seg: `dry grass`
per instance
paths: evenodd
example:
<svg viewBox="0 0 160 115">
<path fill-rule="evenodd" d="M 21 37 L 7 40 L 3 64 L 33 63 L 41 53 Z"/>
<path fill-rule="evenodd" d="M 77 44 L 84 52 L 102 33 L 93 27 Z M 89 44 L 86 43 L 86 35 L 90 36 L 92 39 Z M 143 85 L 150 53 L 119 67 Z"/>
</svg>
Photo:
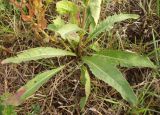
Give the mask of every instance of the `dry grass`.
<svg viewBox="0 0 160 115">
<path fill-rule="evenodd" d="M 79 81 L 80 76 L 80 72 L 79 68 L 74 60 L 64 57 L 66 58 L 56 58 L 48 60 L 42 60 L 39 62 L 33 62 L 25 63 L 18 65 L 0 65 L 0 95 L 6 92 L 14 93 L 17 89 L 23 85 L 29 80 L 36 74 L 43 71 L 54 67 L 58 65 L 62 65 L 68 63 L 66 69 L 60 72 L 57 76 L 53 78 L 38 90 L 35 95 L 20 106 L 16 110 L 18 113 L 18 115 L 26 115 L 27 113 L 31 113 L 37 109 L 37 115 L 78 115 L 82 114 L 79 108 L 79 102 L 81 97 L 84 96 L 84 90 Z M 92 83 L 92 92 L 83 114 L 84 115 L 120 115 L 129 114 L 156 115 L 160 114 L 160 80 L 158 71 L 154 71 L 149 69 L 136 69 L 134 68 L 130 69 L 122 68 L 121 70 L 133 88 L 137 95 L 139 99 L 139 103 L 137 107 L 132 107 L 122 99 L 118 93 L 112 88 L 105 83 L 95 79 L 91 75 Z M 141 0 L 142 2 L 141 4 L 139 0 L 127 0 L 122 3 L 118 4 L 118 3 L 113 4 L 111 3 L 103 5 L 101 15 L 101 19 L 103 19 L 109 15 L 116 13 L 123 12 L 140 14 L 140 19 L 135 22 L 131 22 L 127 21 L 117 25 L 115 29 L 108 33 L 103 33 L 98 40 L 101 47 L 106 48 L 131 50 L 143 54 L 147 54 L 155 50 L 160 46 L 160 39 L 159 35 L 160 31 L 160 17 L 156 16 L 155 9 L 156 2 L 152 0 L 151 7 L 145 0 Z M 43 40 L 39 40 L 33 31 L 31 31 L 30 26 L 22 21 L 20 18 L 15 18 L 18 17 L 18 13 L 14 10 L 9 9 L 7 12 L 3 12 L 0 17 L 0 25 L 11 30 L 0 30 L 0 60 L 15 54 L 17 52 L 31 47 L 42 46 L 49 46 L 62 47 L 58 44 L 54 43 L 44 43 Z M 149 57 L 157 64 L 157 58 L 154 53 Z M 49 20 L 52 15 L 54 15 L 50 8 L 47 16 Z M 155 36 L 155 41 L 153 41 L 153 35 L 152 30 L 156 31 Z M 155 49 L 154 42 L 158 44 Z"/>
</svg>

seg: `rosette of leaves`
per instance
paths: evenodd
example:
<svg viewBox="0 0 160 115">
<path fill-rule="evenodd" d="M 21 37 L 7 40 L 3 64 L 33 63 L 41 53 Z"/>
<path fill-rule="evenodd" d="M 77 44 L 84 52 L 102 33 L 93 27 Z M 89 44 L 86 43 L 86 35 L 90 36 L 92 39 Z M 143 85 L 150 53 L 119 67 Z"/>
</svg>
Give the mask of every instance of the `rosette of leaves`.
<svg viewBox="0 0 160 115">
<path fill-rule="evenodd" d="M 86 96 L 82 97 L 80 101 L 80 107 L 82 111 L 86 104 L 88 99 L 91 92 L 91 78 L 90 80 L 91 73 L 98 79 L 103 81 L 114 88 L 121 94 L 122 98 L 129 102 L 130 104 L 135 105 L 137 104 L 137 98 L 135 94 L 127 81 L 123 76 L 123 74 L 119 71 L 118 67 L 135 67 L 142 68 L 147 67 L 155 69 L 156 67 L 150 60 L 148 57 L 140 55 L 136 53 L 129 52 L 118 50 L 113 50 L 107 49 L 99 50 L 88 55 L 88 52 L 86 52 L 91 44 L 89 42 L 96 40 L 101 33 L 106 31 L 110 31 L 113 27 L 115 23 L 123 21 L 129 19 L 137 19 L 139 16 L 135 14 L 116 14 L 112 16 L 108 16 L 104 21 L 99 22 L 100 7 L 102 0 L 92 0 L 88 1 L 84 0 L 83 11 L 79 10 L 81 9 L 75 10 L 78 6 L 74 3 L 66 0 L 64 1 L 57 2 L 57 12 L 59 13 L 58 18 L 53 21 L 53 23 L 48 25 L 48 29 L 53 31 L 61 36 L 62 41 L 68 40 L 72 40 L 78 43 L 74 47 L 79 50 L 67 51 L 63 49 L 58 49 L 50 47 L 41 47 L 33 48 L 26 50 L 21 53 L 17 54 L 17 56 L 8 58 L 2 61 L 1 64 L 13 63 L 20 64 L 18 63 L 34 60 L 45 59 L 54 57 L 67 56 L 71 56 L 76 57 L 77 61 L 79 61 L 81 73 L 81 82 L 85 87 L 85 92 Z M 23 86 L 14 94 L 5 101 L 3 102 L 6 104 L 18 106 L 36 92 L 40 87 L 61 70 L 66 68 L 63 66 L 55 69 L 46 71 L 37 75 L 33 79 L 29 81 Z M 76 17 L 75 14 L 79 14 L 82 12 L 87 13 L 81 17 L 86 22 L 84 23 L 72 23 L 72 21 L 66 23 L 65 21 L 61 19 L 61 16 L 74 14 L 74 18 L 79 21 L 79 17 Z M 89 24 L 87 29 L 81 28 L 87 23 Z M 88 29 L 93 23 L 94 25 L 91 32 Z M 94 20 L 87 22 L 87 17 L 88 16 Z M 88 34 L 87 38 L 84 37 L 86 33 Z M 93 15 L 93 12 L 98 13 Z M 92 8 L 96 6 L 96 9 Z"/>
</svg>

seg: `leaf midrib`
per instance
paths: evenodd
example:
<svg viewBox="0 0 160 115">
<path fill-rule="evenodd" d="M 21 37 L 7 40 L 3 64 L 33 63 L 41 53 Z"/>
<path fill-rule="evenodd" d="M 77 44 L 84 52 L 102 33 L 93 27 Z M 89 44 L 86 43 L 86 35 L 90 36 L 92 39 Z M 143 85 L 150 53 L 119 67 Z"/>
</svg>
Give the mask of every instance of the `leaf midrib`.
<svg viewBox="0 0 160 115">
<path fill-rule="evenodd" d="M 16 59 L 18 63 L 21 62 L 25 62 L 23 60 L 27 61 L 32 60 L 37 60 L 43 58 L 41 59 L 46 58 L 50 58 L 54 57 L 65 56 L 70 55 L 71 56 L 75 56 L 75 54 L 73 53 L 70 53 L 66 54 L 55 54 L 57 55 L 53 54 L 43 54 L 39 56 L 38 55 L 34 56 L 29 55 L 25 54 L 26 55 L 29 57 L 23 57 L 24 54 L 22 54 L 18 56 L 13 57 L 6 59 L 6 61 L 9 60 L 15 60 L 13 59 L 18 58 Z M 23 58 L 21 58 L 22 55 Z M 45 56 L 46 56 L 46 57 L 45 58 Z M 37 59 L 34 59 L 35 58 Z"/>
<path fill-rule="evenodd" d="M 94 33 L 91 33 L 89 37 L 90 39 L 97 36 L 94 36 L 101 31 L 102 29 L 103 31 L 103 28 L 107 27 L 109 24 L 107 23 L 109 23 L 108 19 L 106 22 L 105 21 L 98 25 L 97 26 L 93 32 Z M 101 27 L 99 26 L 102 25 L 103 25 L 103 23 L 106 23 L 106 25 Z M 111 23 L 110 25 L 113 25 L 115 23 Z M 108 29 L 106 28 L 106 29 L 104 31 Z M 97 30 L 99 31 L 94 31 Z M 99 28 L 99 29 L 98 30 L 98 28 Z"/>
<path fill-rule="evenodd" d="M 116 62 L 117 60 L 121 62 L 118 63 L 122 64 L 120 63 L 126 64 L 130 64 L 130 61 L 129 61 L 125 59 L 119 58 L 117 56 L 117 58 L 109 56 L 108 56 L 101 54 L 95 54 L 95 56 L 105 57 L 111 59 L 115 60 Z M 149 62 L 147 63 L 151 64 L 152 67 L 153 65 L 153 64 Z M 146 59 L 148 59 L 147 57 Z M 131 66 L 133 66 L 132 64 Z M 122 65 L 121 64 L 121 66 L 122 66 Z"/>
<path fill-rule="evenodd" d="M 117 58 L 113 57 L 100 54 L 94 54 L 97 56 L 104 57 L 116 60 L 120 60 L 124 62 L 125 64 L 125 61 L 127 62 L 126 63 L 130 61 L 128 61 L 121 58 Z"/>
<path fill-rule="evenodd" d="M 115 83 L 121 88 L 121 91 L 123 91 L 123 93 L 120 92 L 118 89 L 111 85 L 109 83 L 104 81 L 106 83 L 113 87 L 115 89 L 121 94 L 122 97 L 127 100 L 129 100 L 127 99 L 128 97 L 123 87 L 123 89 L 121 85 L 119 85 L 119 83 L 111 77 L 109 77 L 112 81 L 115 81 Z M 99 70 L 106 75 L 111 76 L 109 75 L 99 68 L 98 66 L 96 66 L 96 64 L 94 64 L 94 63 L 88 60 L 85 60 L 91 63 L 90 64 L 92 64 L 93 66 L 97 67 L 98 70 Z M 101 78 L 100 80 L 102 80 L 103 81 Z M 129 89 L 131 89 L 129 88 Z M 116 68 L 115 68 L 116 69 Z M 93 72 L 93 71 L 92 72 Z M 125 93 L 124 92 L 125 92 Z"/>
<path fill-rule="evenodd" d="M 91 61 L 87 60 L 85 60 L 89 62 L 99 70 L 106 75 L 110 76 L 111 75 L 109 75 L 102 70 L 95 64 Z M 114 81 L 115 81 L 112 77 L 109 77 Z M 119 85 L 120 84 L 116 81 L 117 84 Z M 107 82 L 107 84 L 108 84 L 108 83 Z"/>
</svg>

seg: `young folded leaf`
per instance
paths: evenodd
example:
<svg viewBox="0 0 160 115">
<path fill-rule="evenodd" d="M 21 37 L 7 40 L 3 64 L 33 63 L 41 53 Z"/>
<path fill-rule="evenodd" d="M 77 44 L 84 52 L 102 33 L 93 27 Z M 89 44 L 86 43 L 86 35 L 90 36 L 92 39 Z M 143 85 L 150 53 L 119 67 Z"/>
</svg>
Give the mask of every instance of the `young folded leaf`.
<svg viewBox="0 0 160 115">
<path fill-rule="evenodd" d="M 110 60 L 111 61 L 117 65 L 120 65 L 122 67 L 145 67 L 156 68 L 156 66 L 151 62 L 149 58 L 145 56 L 139 55 L 135 53 L 123 51 L 113 50 L 104 50 L 100 51 L 92 55 L 95 55 L 102 58 L 106 58 L 106 60 Z"/>
<path fill-rule="evenodd" d="M 49 26 L 47 28 L 50 30 L 57 32 L 59 35 L 60 33 L 60 36 L 64 39 L 70 40 L 73 41 L 71 40 L 78 42 L 79 42 L 80 37 L 79 36 L 76 32 L 81 30 L 82 29 L 75 24 L 67 24 L 59 25 L 54 23 L 54 24 L 47 25 Z"/>
<path fill-rule="evenodd" d="M 17 106 L 19 105 L 28 98 L 32 95 L 44 84 L 54 75 L 62 69 L 63 69 L 64 66 L 58 68 L 57 69 L 49 70 L 37 75 L 31 80 L 27 82 L 27 84 L 22 87 L 13 95 L 7 99 L 4 103 L 8 105 L 12 105 Z"/>
<path fill-rule="evenodd" d="M 68 35 L 76 32 L 81 30 L 82 29 L 75 24 L 66 24 L 64 25 L 56 31 L 56 32 L 60 34 L 63 39 L 67 39 L 67 37 Z M 76 39 L 76 38 L 75 37 L 75 39 Z"/>
<path fill-rule="evenodd" d="M 104 30 L 109 31 L 113 28 L 113 27 L 116 22 L 120 22 L 128 19 L 135 19 L 139 18 L 139 16 L 135 14 L 118 14 L 117 16 L 117 14 L 112 16 L 106 17 L 108 18 L 98 24 L 95 28 L 90 34 L 88 39 L 90 40 L 96 38 L 100 33 L 106 31 Z"/>
<path fill-rule="evenodd" d="M 97 78 L 105 82 L 106 83 L 107 83 L 114 88 L 120 93 L 123 98 L 124 99 L 131 103 L 131 104 L 136 105 L 137 103 L 137 98 L 134 93 L 132 89 L 129 84 L 123 76 L 121 72 L 117 69 L 115 65 L 110 63 L 110 61 L 105 61 L 107 60 L 97 56 L 92 56 L 90 57 L 84 57 L 83 60 L 89 67 L 92 72 L 95 76 Z"/>
<path fill-rule="evenodd" d="M 93 17 L 95 24 L 97 24 L 100 16 L 101 6 L 101 4 L 102 0 L 90 0 L 89 2 L 89 6 L 91 14 L 92 18 Z"/>
<path fill-rule="evenodd" d="M 85 86 L 85 92 L 86 96 L 81 98 L 80 102 L 80 106 L 81 110 L 83 110 L 86 104 L 91 91 L 89 90 L 91 90 L 90 77 L 86 67 L 84 65 L 81 69 L 81 80 L 82 84 Z"/>
<path fill-rule="evenodd" d="M 38 48 L 33 48 L 26 50 L 25 50 L 21 53 L 14 57 L 11 57 L 6 59 L 1 62 L 1 64 L 12 63 L 19 63 L 27 61 L 36 60 L 46 58 L 57 57 L 61 56 L 65 56 L 69 55 L 71 56 L 75 56 L 77 55 L 71 52 L 60 49 L 58 49 L 50 47 L 36 47 Z"/>
<path fill-rule="evenodd" d="M 57 1 L 56 8 L 58 13 L 63 15 L 66 14 L 70 14 L 68 13 L 72 14 L 76 14 L 78 10 L 78 6 L 73 2 L 69 1 L 59 1 L 58 3 Z"/>
</svg>

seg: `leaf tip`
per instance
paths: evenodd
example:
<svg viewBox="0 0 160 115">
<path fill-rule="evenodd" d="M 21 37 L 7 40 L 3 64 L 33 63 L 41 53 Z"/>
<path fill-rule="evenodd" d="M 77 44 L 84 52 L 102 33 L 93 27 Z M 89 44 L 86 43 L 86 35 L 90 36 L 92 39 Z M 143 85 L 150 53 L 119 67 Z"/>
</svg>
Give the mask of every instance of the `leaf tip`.
<svg viewBox="0 0 160 115">
<path fill-rule="evenodd" d="M 22 103 L 21 96 L 26 92 L 26 88 L 25 87 L 21 87 L 16 93 L 9 97 L 8 98 L 4 103 L 8 105 L 18 106 Z"/>
<path fill-rule="evenodd" d="M 137 19 L 141 17 L 137 14 L 133 14 L 133 19 Z"/>
<path fill-rule="evenodd" d="M 1 61 L 1 63 L 2 65 L 7 63 L 6 59 L 5 59 Z"/>
</svg>

